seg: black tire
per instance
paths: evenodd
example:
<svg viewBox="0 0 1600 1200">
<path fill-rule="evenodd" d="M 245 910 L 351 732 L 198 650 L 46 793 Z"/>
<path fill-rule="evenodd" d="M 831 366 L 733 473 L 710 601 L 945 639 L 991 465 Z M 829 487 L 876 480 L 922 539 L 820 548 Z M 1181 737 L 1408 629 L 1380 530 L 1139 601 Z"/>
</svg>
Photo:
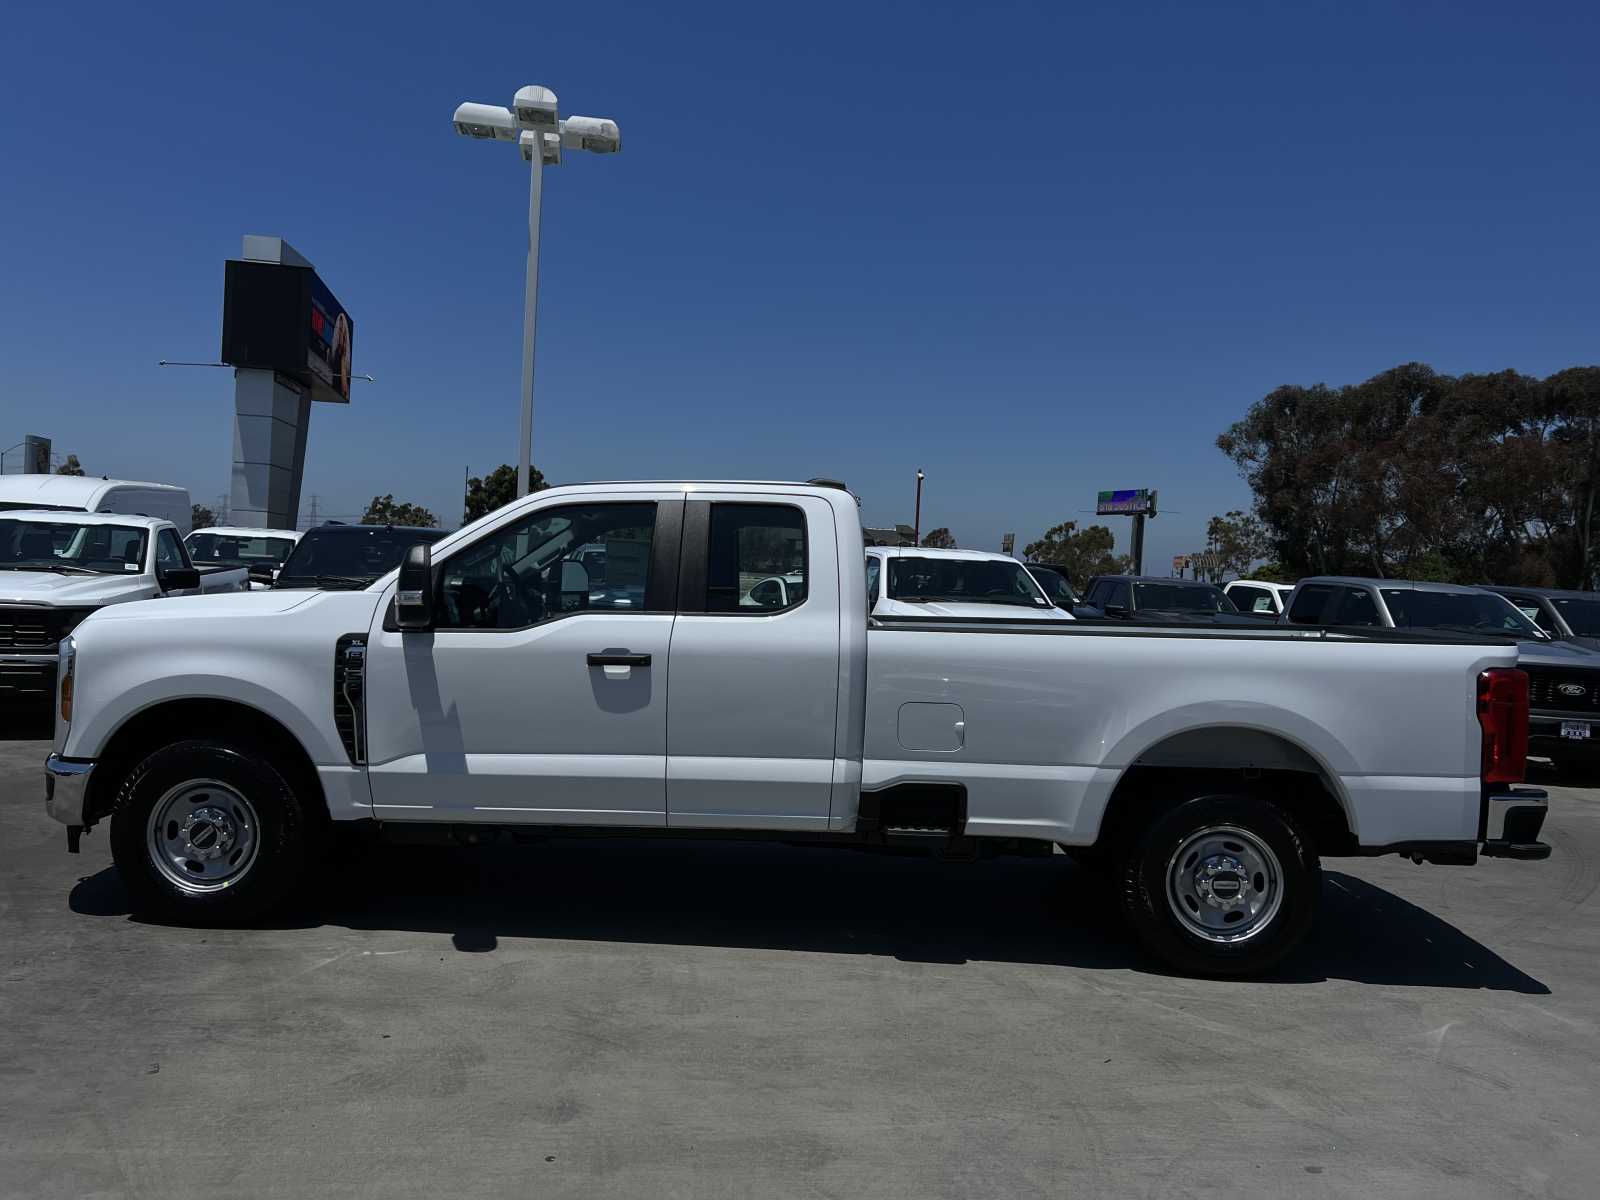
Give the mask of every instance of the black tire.
<svg viewBox="0 0 1600 1200">
<path fill-rule="evenodd" d="M 247 921 L 271 909 L 295 888 L 316 853 L 321 825 L 313 801 L 259 745 L 198 737 L 161 748 L 133 766 L 120 784 L 111 821 L 110 846 L 136 913 L 185 924 L 212 925 Z M 175 846 L 176 819 L 159 826 L 151 819 L 158 805 L 175 818 L 192 795 L 199 797 L 189 809 L 223 812 L 222 822 L 199 821 L 192 836 L 210 841 L 202 853 L 217 853 L 216 868 L 225 874 L 215 881 L 197 877 L 184 887 L 168 875 L 160 864 L 160 848 Z M 219 828 L 230 834 L 223 847 L 251 850 L 241 865 L 227 866 L 219 848 Z M 211 864 L 190 862 L 197 875 Z M 220 784 L 213 799 L 206 784 Z M 181 873 L 184 864 L 171 864 L 172 874 Z"/>
<path fill-rule="evenodd" d="M 1189 800 L 1162 814 L 1130 847 L 1122 865 L 1122 888 L 1125 913 L 1143 944 L 1160 959 L 1184 973 L 1214 976 L 1248 976 L 1270 970 L 1302 940 L 1315 918 L 1321 891 L 1321 868 L 1313 843 L 1287 812 L 1263 799 L 1237 795 L 1209 795 Z M 1197 880 L 1208 862 L 1225 864 L 1203 885 L 1220 892 L 1237 887 L 1245 897 L 1267 897 L 1269 884 L 1277 887 L 1275 908 L 1264 899 L 1261 915 L 1240 914 L 1239 925 L 1196 931 L 1205 920 L 1232 920 L 1230 905 L 1240 905 L 1239 894 L 1220 896 L 1216 906 L 1183 899 L 1187 885 L 1168 880 Z M 1175 860 L 1180 851 L 1209 829 L 1214 840 L 1232 848 L 1207 857 L 1194 848 L 1185 857 L 1199 869 L 1186 871 Z M 1226 863 L 1266 862 L 1269 871 L 1239 874 Z M 1178 915 L 1185 903 L 1194 912 L 1188 919 Z M 1243 831 L 1243 839 L 1225 830 Z"/>
</svg>

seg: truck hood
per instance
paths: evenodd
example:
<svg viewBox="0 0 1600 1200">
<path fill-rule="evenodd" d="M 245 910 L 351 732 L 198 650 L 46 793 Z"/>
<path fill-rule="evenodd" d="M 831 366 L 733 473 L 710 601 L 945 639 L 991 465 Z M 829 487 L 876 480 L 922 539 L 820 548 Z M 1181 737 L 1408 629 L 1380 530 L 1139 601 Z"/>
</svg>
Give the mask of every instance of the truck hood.
<svg viewBox="0 0 1600 1200">
<path fill-rule="evenodd" d="M 272 590 L 236 592 L 159 598 L 121 605 L 95 613 L 86 621 L 129 620 L 151 620 L 163 617 L 186 621 L 212 618 L 235 619 L 284 613 L 330 594 L 306 591 Z M 369 610 L 376 604 L 377 594 L 372 594 L 366 603 Z M 342 593 L 363 597 L 366 593 Z"/>
<path fill-rule="evenodd" d="M 1054 607 L 1041 607 L 975 602 L 958 602 L 936 601 L 912 603 L 885 598 L 879 601 L 873 611 L 874 616 L 920 616 L 962 618 L 980 618 L 1014 620 L 1074 620 L 1071 614 Z"/>
<path fill-rule="evenodd" d="M 56 607 L 98 606 L 117 603 L 122 600 L 148 594 L 151 585 L 143 575 L 130 574 L 126 576 L 68 574 L 49 571 L 8 571 L 0 571 L 0 603 L 20 603 Z"/>
<path fill-rule="evenodd" d="M 1518 642 L 1518 665 L 1525 665 L 1600 670 L 1600 652 L 1567 642 L 1551 642 L 1523 640 Z"/>
</svg>

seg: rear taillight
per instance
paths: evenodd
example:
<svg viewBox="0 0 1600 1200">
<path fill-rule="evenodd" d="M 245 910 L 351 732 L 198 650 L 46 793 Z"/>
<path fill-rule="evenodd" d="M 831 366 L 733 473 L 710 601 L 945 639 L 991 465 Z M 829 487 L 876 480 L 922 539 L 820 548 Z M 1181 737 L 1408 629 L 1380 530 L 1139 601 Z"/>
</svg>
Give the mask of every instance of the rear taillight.
<svg viewBox="0 0 1600 1200">
<path fill-rule="evenodd" d="M 1512 668 L 1491 668 L 1478 675 L 1477 713 L 1482 731 L 1481 777 L 1485 784 L 1520 783 L 1525 775 L 1529 722 L 1529 678 L 1525 671 Z"/>
</svg>

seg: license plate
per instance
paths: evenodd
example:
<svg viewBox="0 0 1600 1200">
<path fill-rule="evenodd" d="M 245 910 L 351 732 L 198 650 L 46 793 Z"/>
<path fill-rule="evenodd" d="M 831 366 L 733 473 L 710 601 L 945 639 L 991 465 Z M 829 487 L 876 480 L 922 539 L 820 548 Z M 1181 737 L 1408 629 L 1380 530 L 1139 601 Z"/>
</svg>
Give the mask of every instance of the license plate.
<svg viewBox="0 0 1600 1200">
<path fill-rule="evenodd" d="M 1590 723 L 1581 721 L 1561 721 L 1560 736 L 1565 739 L 1586 740 L 1590 737 Z"/>
</svg>

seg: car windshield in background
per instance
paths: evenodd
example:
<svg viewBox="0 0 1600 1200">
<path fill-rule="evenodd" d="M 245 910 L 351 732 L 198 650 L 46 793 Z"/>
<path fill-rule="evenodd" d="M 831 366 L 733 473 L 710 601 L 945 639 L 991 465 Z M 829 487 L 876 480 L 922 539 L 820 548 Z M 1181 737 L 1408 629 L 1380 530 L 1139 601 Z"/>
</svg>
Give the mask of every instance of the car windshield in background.
<svg viewBox="0 0 1600 1200">
<path fill-rule="evenodd" d="M 374 526 L 370 527 L 348 526 L 330 530 L 315 529 L 304 535 L 282 566 L 277 582 L 278 586 L 362 587 L 397 567 L 409 547 L 418 543 L 436 541 L 442 533 Z"/>
<path fill-rule="evenodd" d="M 1580 637 L 1600 637 L 1600 600 L 1569 598 L 1560 598 L 1551 600 L 1555 607 L 1571 628 L 1574 634 Z"/>
<path fill-rule="evenodd" d="M 1070 582 L 1064 571 L 1042 565 L 1035 565 L 1027 568 L 1057 607 L 1070 608 L 1077 601 Z"/>
<path fill-rule="evenodd" d="M 1134 588 L 1136 610 L 1158 610 L 1207 613 L 1235 613 L 1239 610 L 1219 589 L 1209 586 L 1157 583 L 1135 583 Z"/>
<path fill-rule="evenodd" d="M 1537 638 L 1544 635 L 1513 604 L 1498 595 L 1487 593 L 1382 588 L 1382 595 L 1396 626 L 1400 628 L 1430 628 L 1516 635 L 1520 637 Z"/>
<path fill-rule="evenodd" d="M 63 522 L 0 518 L 0 570 L 53 570 L 66 573 L 128 574 L 141 572 L 144 568 L 147 533 L 144 529 L 103 524 L 87 525 Z"/>
<path fill-rule="evenodd" d="M 253 566 L 262 565 L 281 566 L 295 547 L 295 541 L 288 538 L 209 533 L 194 533 L 185 541 L 190 557 L 196 565 L 219 564 Z"/>
<path fill-rule="evenodd" d="M 1020 563 L 981 559 L 955 559 L 896 556 L 888 559 L 888 598 L 909 602 L 957 602 L 1048 607 L 1049 601 Z"/>
</svg>

